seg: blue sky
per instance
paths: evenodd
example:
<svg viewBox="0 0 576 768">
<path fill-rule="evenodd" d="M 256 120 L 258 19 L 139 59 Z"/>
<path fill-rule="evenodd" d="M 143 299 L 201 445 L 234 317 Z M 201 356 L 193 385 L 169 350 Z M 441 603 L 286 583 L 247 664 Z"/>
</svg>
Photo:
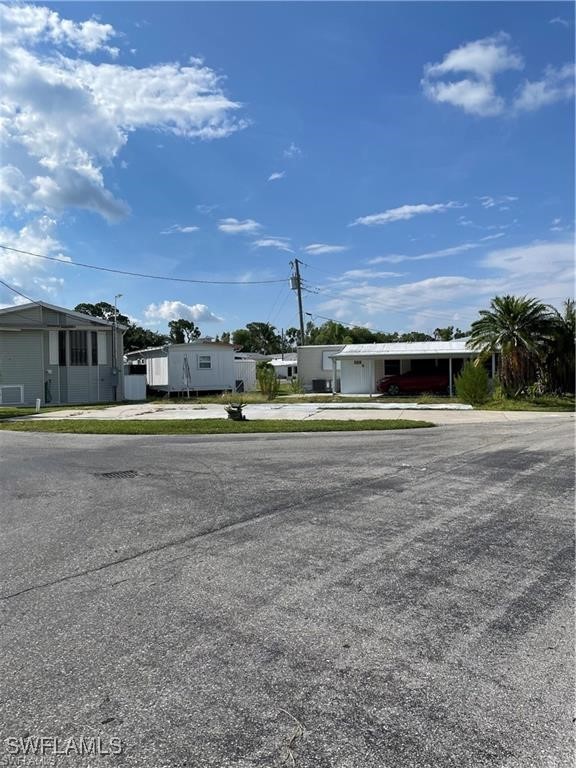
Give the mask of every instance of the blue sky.
<svg viewBox="0 0 576 768">
<path fill-rule="evenodd" d="M 302 260 L 305 308 L 320 324 L 325 317 L 384 330 L 428 330 L 451 324 L 465 328 L 496 293 L 530 294 L 557 305 L 574 293 L 574 5 L 550 2 L 352 3 L 81 3 L 2 5 L 2 149 L 0 242 L 10 247 L 76 262 L 180 278 L 240 283 L 227 285 L 193 284 L 124 277 L 48 261 L 6 250 L 0 252 L 0 278 L 29 297 L 69 307 L 81 301 L 119 300 L 121 310 L 144 325 L 161 330 L 174 317 L 192 318 L 208 336 L 256 321 L 270 321 L 279 328 L 297 325 L 296 296 L 289 290 L 290 259 Z M 0 284 L 0 305 L 24 300 Z"/>
</svg>

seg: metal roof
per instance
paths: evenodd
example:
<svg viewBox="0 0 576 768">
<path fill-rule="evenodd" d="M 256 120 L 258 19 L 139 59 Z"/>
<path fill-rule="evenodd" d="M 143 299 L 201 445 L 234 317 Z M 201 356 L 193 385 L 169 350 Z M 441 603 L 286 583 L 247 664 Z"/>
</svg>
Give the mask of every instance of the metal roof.
<svg viewBox="0 0 576 768">
<path fill-rule="evenodd" d="M 70 316 L 75 318 L 110 327 L 114 327 L 114 322 L 106 320 L 102 318 L 68 309 L 42 301 L 38 301 L 7 307 L 0 309 L 0 315 L 12 313 L 21 313 L 34 307 L 37 306 Z M 117 329 L 122 330 L 128 327 L 120 323 L 116 323 Z"/>
<path fill-rule="evenodd" d="M 334 355 L 332 359 L 392 357 L 436 356 L 472 355 L 477 353 L 467 347 L 467 339 L 459 339 L 450 341 L 409 342 L 380 343 L 347 345 L 338 353 Z"/>
</svg>

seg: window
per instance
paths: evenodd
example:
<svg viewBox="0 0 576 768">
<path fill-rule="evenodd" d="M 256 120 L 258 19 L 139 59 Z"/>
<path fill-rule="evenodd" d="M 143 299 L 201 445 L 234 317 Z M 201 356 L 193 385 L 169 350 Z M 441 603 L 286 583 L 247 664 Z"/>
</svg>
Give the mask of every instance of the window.
<svg viewBox="0 0 576 768">
<path fill-rule="evenodd" d="M 385 375 L 400 375 L 400 360 L 391 360 L 385 359 Z"/>
<path fill-rule="evenodd" d="M 70 331 L 70 366 L 83 366 L 88 365 L 87 332 L 85 331 Z"/>
<path fill-rule="evenodd" d="M 94 367 L 98 365 L 98 347 L 97 332 L 91 330 L 91 363 Z"/>
<path fill-rule="evenodd" d="M 199 354 L 197 359 L 198 361 L 198 369 L 202 369 L 206 370 L 212 368 L 211 359 L 211 355 L 201 355 Z"/>
<path fill-rule="evenodd" d="M 61 366 L 67 366 L 66 341 L 66 331 L 58 331 L 58 364 Z"/>
</svg>

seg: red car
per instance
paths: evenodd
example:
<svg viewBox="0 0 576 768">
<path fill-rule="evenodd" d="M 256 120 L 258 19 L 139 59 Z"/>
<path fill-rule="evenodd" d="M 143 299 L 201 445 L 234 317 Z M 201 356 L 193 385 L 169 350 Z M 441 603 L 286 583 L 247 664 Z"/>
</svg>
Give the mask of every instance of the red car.
<svg viewBox="0 0 576 768">
<path fill-rule="evenodd" d="M 426 374 L 409 372 L 404 374 L 398 375 L 386 376 L 378 382 L 377 388 L 380 393 L 394 395 L 408 393 L 437 392 L 447 393 L 449 387 L 449 378 L 448 374 L 436 373 Z"/>
</svg>

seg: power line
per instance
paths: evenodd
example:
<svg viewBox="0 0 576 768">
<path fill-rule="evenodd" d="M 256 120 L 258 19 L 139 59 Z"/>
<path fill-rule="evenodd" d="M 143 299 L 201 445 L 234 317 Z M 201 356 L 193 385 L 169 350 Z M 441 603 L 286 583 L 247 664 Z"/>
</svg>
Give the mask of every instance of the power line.
<svg viewBox="0 0 576 768">
<path fill-rule="evenodd" d="M 38 306 L 42 306 L 41 302 L 35 300 L 24 294 L 3 280 L 0 279 L 0 285 L 2 285 L 17 295 L 25 299 L 29 302 Z M 20 311 L 19 310 L 10 308 L 13 314 L 21 315 L 21 316 L 25 317 L 28 322 L 43 327 L 43 323 L 32 318 Z"/>
<path fill-rule="evenodd" d="M 390 332 L 376 329 L 369 328 L 356 324 L 345 322 L 341 320 L 337 320 L 333 318 L 326 317 L 319 314 L 306 312 L 305 314 L 310 316 L 314 321 L 314 318 L 318 318 L 338 324 L 350 327 L 351 328 L 361 328 L 369 331 L 373 333 L 381 333 L 387 335 L 392 335 Z"/>
<path fill-rule="evenodd" d="M 127 276 L 158 280 L 186 283 L 224 285 L 245 285 L 268 284 L 276 284 L 287 281 L 287 278 L 269 280 L 253 281 L 247 281 L 206 280 L 187 278 L 182 278 L 135 272 L 93 265 L 80 262 L 68 261 L 55 257 L 35 253 L 15 248 L 0 244 L 0 248 L 10 251 L 71 266 L 80 267 Z"/>
<path fill-rule="evenodd" d="M 31 303 L 39 305 L 40 303 L 24 294 L 9 284 L 4 281 L 0 279 L 0 284 L 4 285 L 8 289 L 26 300 Z"/>
</svg>

